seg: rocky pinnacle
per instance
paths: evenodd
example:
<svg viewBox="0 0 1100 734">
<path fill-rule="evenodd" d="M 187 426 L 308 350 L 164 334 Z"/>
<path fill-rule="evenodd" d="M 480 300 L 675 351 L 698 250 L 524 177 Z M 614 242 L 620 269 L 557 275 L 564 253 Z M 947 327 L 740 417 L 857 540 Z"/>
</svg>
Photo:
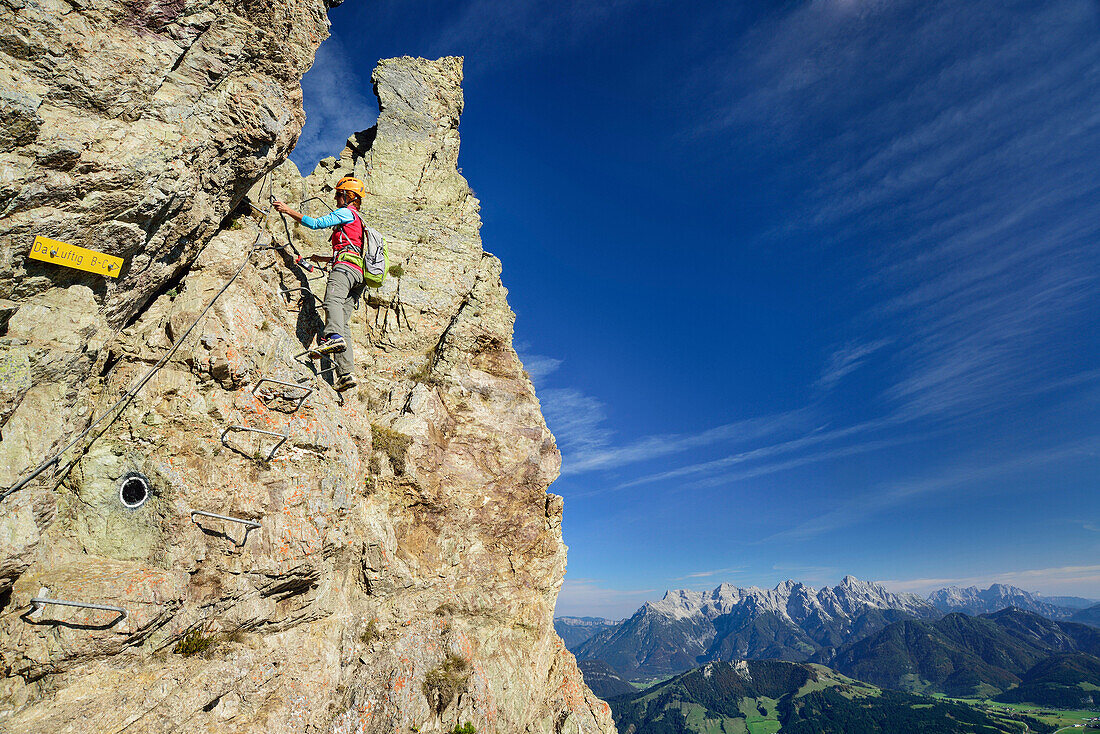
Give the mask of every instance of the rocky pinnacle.
<svg viewBox="0 0 1100 734">
<path fill-rule="evenodd" d="M 299 81 L 328 30 L 323 1 L 287 0 L 247 8 L 219 1 L 54 3 L 6 0 L 0 44 L 0 296 L 6 332 L 0 339 L 0 480 L 5 488 L 109 409 L 159 361 L 168 358 L 136 397 L 42 478 L 0 502 L 0 729 L 11 731 L 443 732 L 469 720 L 479 732 L 613 732 L 610 710 L 585 687 L 573 659 L 552 629 L 552 612 L 565 569 L 561 498 L 547 492 L 561 459 L 515 350 L 500 261 L 481 248 L 479 204 L 457 169 L 462 59 L 382 61 L 373 75 L 382 110 L 376 127 L 351 136 L 346 149 L 303 178 L 286 158 L 303 122 Z M 331 389 L 327 363 L 296 359 L 320 328 L 318 305 L 323 289 L 279 250 L 248 251 L 286 236 L 277 217 L 237 207 L 248 192 L 261 205 L 271 193 L 295 205 L 314 196 L 329 203 L 335 178 L 353 171 L 368 183 L 362 216 L 386 237 L 392 267 L 385 286 L 366 295 L 352 323 L 360 388 L 342 399 Z M 125 258 L 127 264 L 117 281 L 30 260 L 25 255 L 37 233 Z M 328 249 L 321 235 L 293 229 L 294 246 L 305 254 Z M 235 271 L 241 274 L 202 314 Z M 98 609 L 44 602 L 87 602 Z"/>
</svg>

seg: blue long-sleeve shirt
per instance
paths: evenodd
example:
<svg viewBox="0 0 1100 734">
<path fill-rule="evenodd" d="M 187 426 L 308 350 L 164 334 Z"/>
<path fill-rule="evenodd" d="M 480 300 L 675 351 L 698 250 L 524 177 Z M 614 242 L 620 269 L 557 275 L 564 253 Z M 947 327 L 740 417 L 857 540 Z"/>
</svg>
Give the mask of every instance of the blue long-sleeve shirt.
<svg viewBox="0 0 1100 734">
<path fill-rule="evenodd" d="M 348 224 L 355 221 L 355 216 L 347 207 L 337 209 L 331 213 L 318 218 L 314 218 L 309 216 L 303 216 L 301 221 L 302 225 L 314 230 L 333 227 L 339 224 Z"/>
</svg>

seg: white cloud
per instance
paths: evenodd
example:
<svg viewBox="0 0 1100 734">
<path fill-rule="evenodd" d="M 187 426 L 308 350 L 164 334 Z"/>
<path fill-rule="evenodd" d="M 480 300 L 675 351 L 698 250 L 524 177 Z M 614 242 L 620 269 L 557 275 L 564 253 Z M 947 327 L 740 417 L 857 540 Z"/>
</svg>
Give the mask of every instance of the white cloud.
<svg viewBox="0 0 1100 734">
<path fill-rule="evenodd" d="M 807 416 L 801 410 L 771 416 L 732 422 L 691 434 L 668 434 L 647 436 L 620 446 L 601 445 L 592 446 L 563 462 L 563 474 L 577 474 L 590 471 L 611 469 L 664 457 L 693 449 L 725 442 L 740 442 L 758 439 L 805 422 Z"/>
<path fill-rule="evenodd" d="M 555 358 L 542 355 L 533 354 L 522 356 L 522 362 L 532 381 L 536 386 L 546 379 L 549 375 L 557 371 L 563 363 L 562 359 Z"/>
<path fill-rule="evenodd" d="M 814 431 L 798 438 L 761 446 L 709 461 L 696 463 L 661 472 L 643 476 L 600 491 L 620 490 L 648 483 L 708 474 L 749 462 L 758 461 L 779 455 L 796 452 L 810 447 L 859 436 L 892 425 L 894 421 L 886 419 L 878 419 L 839 429 Z M 814 461 L 824 460 L 840 455 L 849 455 L 853 450 L 860 451 L 859 447 L 848 447 L 796 459 L 797 464 L 784 463 L 773 465 L 776 471 Z M 906 441 L 916 439 L 907 437 Z M 727 480 L 734 480 L 727 475 Z M 838 454 L 833 451 L 844 452 Z"/>
<path fill-rule="evenodd" d="M 863 363 L 867 346 L 894 377 L 880 396 L 887 408 L 909 417 L 947 417 L 996 409 L 1060 376 L 1075 331 L 1084 328 L 1100 303 L 1100 186 L 1093 175 L 1100 155 L 1099 78 L 1089 72 L 1100 64 L 1097 6 L 1088 0 L 1068 0 L 1002 9 L 956 2 L 848 2 L 824 0 L 777 13 L 738 40 L 730 57 L 702 67 L 689 94 L 710 100 L 713 115 L 692 136 L 768 133 L 758 143 L 798 154 L 783 173 L 806 181 L 806 190 L 783 215 L 782 237 L 808 235 L 835 253 L 834 261 L 861 266 L 852 285 L 870 305 L 852 326 L 860 333 L 876 335 L 839 349 L 826 365 L 818 385 L 828 389 Z"/>
<path fill-rule="evenodd" d="M 352 62 L 353 55 L 349 54 L 336 37 L 329 37 L 319 48 L 313 65 L 303 78 L 302 83 L 307 119 L 301 135 L 291 157 L 305 175 L 310 174 L 321 158 L 339 155 L 351 135 L 367 129 L 375 124 L 378 112 L 377 102 L 373 95 L 370 69 L 362 69 Z"/>
<path fill-rule="evenodd" d="M 730 567 L 706 571 L 702 571 L 689 573 L 683 576 L 672 578 L 671 581 L 686 581 L 707 578 L 720 575 L 725 576 L 738 575 L 744 572 L 744 567 Z"/>
<path fill-rule="evenodd" d="M 887 439 L 867 440 L 857 443 L 833 448 L 780 461 L 774 461 L 732 472 L 728 472 L 697 480 L 685 485 L 681 485 L 680 489 L 694 489 L 724 486 L 746 480 L 788 471 L 795 468 L 881 450 L 887 448 L 896 447 L 926 439 L 933 434 L 927 433 L 909 433 Z"/>
<path fill-rule="evenodd" d="M 835 350 L 830 356 L 818 381 L 818 385 L 825 389 L 832 389 L 840 380 L 860 367 L 869 356 L 890 344 L 892 340 L 888 339 L 880 339 L 868 342 L 850 342 Z"/>
<path fill-rule="evenodd" d="M 543 412 L 563 454 L 562 476 L 588 472 L 611 470 L 719 443 L 751 441 L 807 424 L 809 411 L 801 410 L 732 422 L 693 433 L 648 435 L 623 444 L 614 443 L 615 433 L 608 426 L 606 405 L 601 401 L 574 388 L 551 388 L 538 391 Z"/>
<path fill-rule="evenodd" d="M 609 443 L 612 433 L 606 426 L 606 409 L 602 402 L 573 388 L 554 388 L 540 391 L 539 396 L 543 412 L 563 454 L 601 449 Z"/>
</svg>

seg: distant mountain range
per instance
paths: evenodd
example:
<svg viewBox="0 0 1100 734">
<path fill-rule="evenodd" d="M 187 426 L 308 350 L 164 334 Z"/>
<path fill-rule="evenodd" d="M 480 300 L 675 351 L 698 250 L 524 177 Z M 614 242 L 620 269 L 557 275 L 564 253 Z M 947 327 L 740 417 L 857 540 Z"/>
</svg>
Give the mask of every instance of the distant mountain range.
<svg viewBox="0 0 1100 734">
<path fill-rule="evenodd" d="M 943 588 L 932 593 L 927 599 L 943 613 L 962 612 L 973 616 L 995 612 L 1012 607 L 1042 615 L 1051 619 L 1060 620 L 1071 618 L 1076 611 L 1096 603 L 1092 600 L 1076 597 L 1045 597 L 1011 586 L 999 584 L 994 584 L 984 591 L 972 586 L 967 588 L 953 587 Z"/>
<path fill-rule="evenodd" d="M 994 584 L 988 589 L 950 587 L 933 592 L 927 600 L 913 594 L 893 594 L 881 585 L 846 576 L 837 586 L 820 590 L 789 580 L 770 590 L 723 584 L 711 591 L 668 591 L 660 601 L 645 603 L 631 618 L 617 622 L 597 617 L 564 617 L 554 620 L 559 633 L 580 660 L 604 660 L 627 680 L 640 681 L 678 673 L 712 660 L 770 659 L 831 664 L 839 652 L 899 621 L 931 621 L 958 611 L 973 616 L 1015 608 L 1058 621 L 1075 621 L 1100 627 L 1100 605 L 1079 597 L 1043 597 L 1012 586 Z M 1013 668 L 1014 677 L 1027 671 Z"/>
<path fill-rule="evenodd" d="M 1048 596 L 1034 595 L 1049 603 L 1058 606 L 1065 607 L 1076 610 L 1098 605 L 1098 600 L 1072 596 Z"/>
<path fill-rule="evenodd" d="M 790 580 L 769 591 L 754 587 L 744 589 L 725 583 L 710 592 L 670 591 L 659 602 L 647 602 L 630 618 L 598 633 L 573 648 L 579 659 L 599 659 L 608 663 L 630 680 L 682 672 L 708 660 L 753 659 L 779 659 L 795 661 L 828 660 L 835 649 L 855 638 L 865 637 L 901 619 L 935 619 L 942 615 L 930 603 L 913 594 L 892 594 L 880 585 L 866 582 L 848 575 L 838 586 L 819 590 Z"/>
<path fill-rule="evenodd" d="M 752 660 L 733 663 L 713 662 L 642 691 L 608 699 L 620 734 L 713 734 L 731 732 L 781 732 L 793 734 L 818 734 L 825 732 L 872 734 L 894 734 L 901 732 L 985 732 L 989 734 L 1019 732 L 1021 723 L 1030 731 L 1051 731 L 1032 719 L 1030 729 L 1020 720 L 1006 722 L 964 705 L 893 691 L 884 691 L 835 673 L 824 666 L 785 662 Z"/>
<path fill-rule="evenodd" d="M 571 649 L 600 632 L 616 625 L 623 620 L 613 620 L 597 617 L 580 617 L 564 616 L 554 618 L 555 630 L 565 643 L 567 648 Z"/>
</svg>

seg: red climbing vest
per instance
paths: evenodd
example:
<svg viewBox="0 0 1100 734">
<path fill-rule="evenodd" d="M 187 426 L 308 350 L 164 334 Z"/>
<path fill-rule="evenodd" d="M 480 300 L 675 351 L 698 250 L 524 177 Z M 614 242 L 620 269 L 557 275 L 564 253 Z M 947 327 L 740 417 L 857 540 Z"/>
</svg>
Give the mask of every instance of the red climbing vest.
<svg viewBox="0 0 1100 734">
<path fill-rule="evenodd" d="M 363 274 L 364 270 L 363 250 L 364 232 L 362 221 L 358 212 L 352 204 L 347 207 L 355 216 L 352 222 L 339 225 L 334 229 L 330 239 L 333 250 L 333 266 L 339 263 L 345 264 Z"/>
</svg>

